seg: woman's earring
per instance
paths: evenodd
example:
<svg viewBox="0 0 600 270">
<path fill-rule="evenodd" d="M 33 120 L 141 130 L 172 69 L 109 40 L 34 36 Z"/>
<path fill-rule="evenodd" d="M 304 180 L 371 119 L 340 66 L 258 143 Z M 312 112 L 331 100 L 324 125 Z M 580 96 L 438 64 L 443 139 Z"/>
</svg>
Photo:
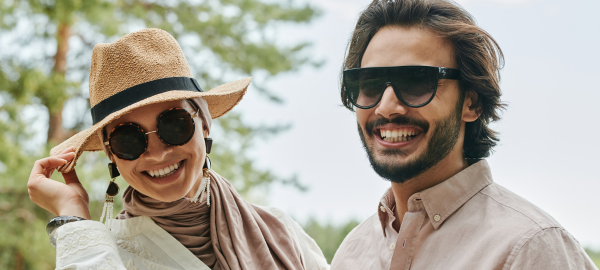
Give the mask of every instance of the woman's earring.
<svg viewBox="0 0 600 270">
<path fill-rule="evenodd" d="M 209 207 L 210 205 L 210 175 L 209 171 L 211 168 L 211 163 L 210 159 L 207 154 L 205 162 L 203 168 L 203 177 L 200 186 L 197 191 L 195 195 L 190 202 L 195 203 L 202 202 L 206 196 L 206 202 Z M 209 154 L 212 147 L 212 138 L 206 138 L 205 141 L 207 153 Z M 203 192 L 206 191 L 206 193 Z"/>
<path fill-rule="evenodd" d="M 112 178 L 107 189 L 105 198 L 106 198 L 103 209 L 102 215 L 100 221 L 101 223 L 105 219 L 104 223 L 108 225 L 108 220 L 113 219 L 113 204 L 114 202 L 113 197 L 119 193 L 119 186 L 115 182 L 115 178 L 119 176 L 120 174 L 115 163 L 109 163 L 108 166 L 111 178 Z"/>
<path fill-rule="evenodd" d="M 204 141 L 205 139 L 206 153 L 208 154 L 210 153 L 212 146 L 212 142 L 214 141 L 210 138 L 205 138 Z"/>
</svg>

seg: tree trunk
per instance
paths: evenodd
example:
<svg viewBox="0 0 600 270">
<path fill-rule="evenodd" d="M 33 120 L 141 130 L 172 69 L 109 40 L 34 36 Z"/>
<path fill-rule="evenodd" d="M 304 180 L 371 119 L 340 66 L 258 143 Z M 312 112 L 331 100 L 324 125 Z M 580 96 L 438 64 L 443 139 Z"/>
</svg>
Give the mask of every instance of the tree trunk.
<svg viewBox="0 0 600 270">
<path fill-rule="evenodd" d="M 58 144 L 65 140 L 65 132 L 62 126 L 62 106 L 60 106 L 60 108 L 54 112 L 49 113 L 48 136 L 47 142 L 49 143 Z"/>
<path fill-rule="evenodd" d="M 20 270 L 24 269 L 24 261 L 23 256 L 18 250 L 17 253 L 15 255 L 15 270 Z"/>
<path fill-rule="evenodd" d="M 55 63 L 53 69 L 53 73 L 57 73 L 61 76 L 65 75 L 67 65 L 66 56 L 69 49 L 68 41 L 71 35 L 70 29 L 70 25 L 61 22 L 58 27 L 57 40 L 57 50 L 54 57 Z M 49 107 L 49 121 L 47 142 L 50 143 L 58 144 L 65 140 L 65 132 L 62 126 L 62 114 L 63 104 L 56 104 L 56 108 L 50 109 Z"/>
</svg>

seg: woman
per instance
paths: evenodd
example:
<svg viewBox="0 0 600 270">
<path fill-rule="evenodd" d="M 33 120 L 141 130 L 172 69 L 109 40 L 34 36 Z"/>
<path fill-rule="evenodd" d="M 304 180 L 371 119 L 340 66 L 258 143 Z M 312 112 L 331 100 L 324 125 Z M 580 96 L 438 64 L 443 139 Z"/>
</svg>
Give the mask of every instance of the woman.
<svg viewBox="0 0 600 270">
<path fill-rule="evenodd" d="M 146 29 L 126 35 L 113 43 L 96 45 L 93 52 L 90 74 L 90 101 L 94 125 L 70 138 L 51 150 L 51 157 L 36 161 L 28 183 L 29 193 L 32 201 L 58 216 L 49 222 L 47 230 L 57 249 L 57 269 L 328 269 L 326 262 L 316 243 L 290 218 L 277 209 L 264 208 L 250 204 L 238 195 L 229 182 L 211 170 L 207 155 L 213 142 L 208 138 L 212 118 L 220 117 L 234 107 L 243 96 L 251 80 L 247 78 L 220 86 L 204 93 L 194 79 L 182 51 L 173 37 L 160 29 Z M 106 224 L 90 220 L 87 194 L 81 185 L 73 168 L 82 151 L 97 151 L 104 150 L 110 160 L 109 171 L 113 180 L 109 185 L 103 217 L 107 215 Z M 120 174 L 130 186 L 123 193 L 124 210 L 112 220 L 112 199 L 119 191 L 113 179 Z M 63 173 L 65 184 L 48 179 L 56 168 Z"/>
</svg>

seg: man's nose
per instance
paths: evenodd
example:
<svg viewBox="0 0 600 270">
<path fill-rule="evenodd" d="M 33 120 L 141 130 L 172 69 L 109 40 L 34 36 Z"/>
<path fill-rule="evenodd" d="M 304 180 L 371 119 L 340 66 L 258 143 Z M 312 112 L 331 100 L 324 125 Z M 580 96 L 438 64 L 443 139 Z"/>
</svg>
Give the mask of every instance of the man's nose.
<svg viewBox="0 0 600 270">
<path fill-rule="evenodd" d="M 378 105 L 377 105 L 375 113 L 389 119 L 397 115 L 405 115 L 408 111 L 408 107 L 399 100 L 396 95 L 392 86 L 388 84 Z"/>
</svg>

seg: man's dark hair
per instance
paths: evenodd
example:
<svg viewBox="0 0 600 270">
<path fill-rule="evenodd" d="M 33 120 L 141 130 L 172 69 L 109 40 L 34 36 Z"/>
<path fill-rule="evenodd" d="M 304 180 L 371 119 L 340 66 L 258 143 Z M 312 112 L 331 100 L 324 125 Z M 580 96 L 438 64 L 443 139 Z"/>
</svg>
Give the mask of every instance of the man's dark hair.
<svg viewBox="0 0 600 270">
<path fill-rule="evenodd" d="M 457 67 L 461 72 L 461 78 L 459 84 L 461 91 L 461 98 L 469 91 L 476 93 L 476 100 L 473 105 L 480 115 L 476 121 L 466 123 L 463 153 L 466 158 L 481 158 L 488 157 L 499 140 L 498 133 L 488 127 L 490 123 L 500 119 L 500 112 L 505 106 L 500 100 L 501 93 L 499 85 L 500 77 L 499 71 L 503 64 L 504 60 L 502 52 L 496 41 L 486 32 L 476 25 L 475 21 L 469 13 L 457 4 L 448 0 L 387 0 L 381 1 L 375 0 L 362 12 L 358 20 L 353 34 L 348 44 L 348 48 L 342 70 L 360 67 L 363 55 L 370 41 L 377 31 L 386 26 L 413 27 L 422 27 L 430 30 L 436 34 L 451 41 L 454 47 Z M 354 109 L 345 92 L 343 82 L 340 77 L 341 87 L 341 96 L 344 106 L 353 111 Z"/>
</svg>

